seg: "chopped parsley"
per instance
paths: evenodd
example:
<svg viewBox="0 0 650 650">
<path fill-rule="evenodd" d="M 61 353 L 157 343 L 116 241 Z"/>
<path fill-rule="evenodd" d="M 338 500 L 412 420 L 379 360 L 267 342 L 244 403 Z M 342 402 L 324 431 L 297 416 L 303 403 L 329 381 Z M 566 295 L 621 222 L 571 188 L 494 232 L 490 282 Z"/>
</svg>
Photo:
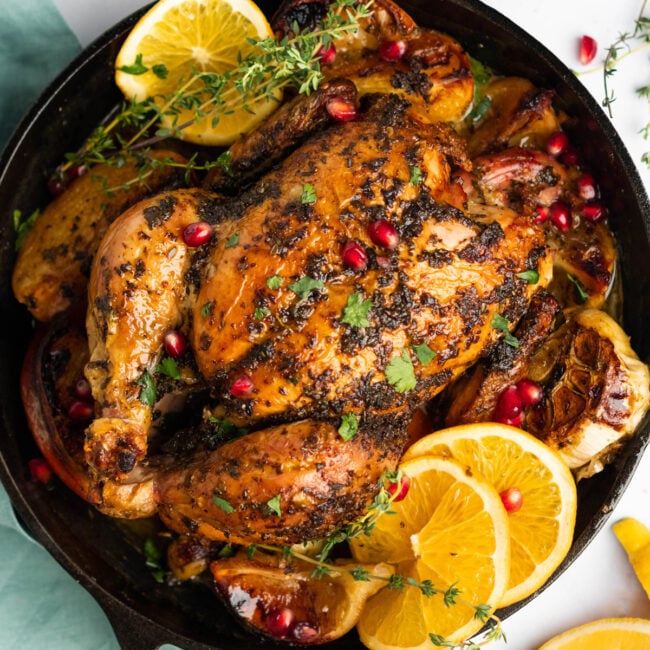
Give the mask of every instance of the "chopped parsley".
<svg viewBox="0 0 650 650">
<path fill-rule="evenodd" d="M 148 406 L 153 406 L 156 401 L 156 385 L 149 371 L 145 370 L 137 381 L 136 384 L 141 387 L 139 398 L 142 403 Z"/>
<path fill-rule="evenodd" d="M 150 69 L 142 63 L 143 55 L 142 53 L 137 53 L 135 60 L 132 64 L 119 67 L 118 70 L 131 75 L 138 76 L 146 73 Z"/>
<path fill-rule="evenodd" d="M 304 276 L 294 283 L 289 285 L 289 289 L 298 295 L 298 297 L 302 300 L 306 298 L 312 290 L 323 288 L 324 283 L 308 276 Z"/>
<path fill-rule="evenodd" d="M 146 566 L 151 570 L 152 575 L 157 582 L 162 584 L 164 581 L 164 571 L 162 565 L 162 553 L 157 547 L 153 539 L 147 538 L 144 543 L 143 548 Z"/>
<path fill-rule="evenodd" d="M 160 374 L 165 375 L 175 380 L 180 379 L 181 375 L 177 363 L 174 359 L 169 357 L 164 357 L 161 361 L 156 368 L 156 373 Z"/>
<path fill-rule="evenodd" d="M 409 183 L 414 186 L 419 185 L 422 181 L 422 172 L 419 166 L 410 166 L 410 176 Z"/>
<path fill-rule="evenodd" d="M 530 284 L 537 284 L 539 280 L 539 275 L 538 271 L 534 270 L 528 270 L 516 274 L 516 277 L 526 280 Z"/>
<path fill-rule="evenodd" d="M 317 199 L 316 193 L 314 187 L 310 184 L 307 183 L 303 185 L 301 198 L 300 200 L 302 205 L 311 205 L 315 203 Z"/>
<path fill-rule="evenodd" d="M 231 248 L 236 246 L 239 242 L 240 237 L 239 233 L 234 233 L 226 240 L 225 247 L 226 248 Z"/>
<path fill-rule="evenodd" d="M 490 325 L 495 329 L 502 331 L 504 334 L 504 342 L 514 348 L 519 348 L 519 341 L 509 330 L 510 321 L 496 312 L 493 317 Z"/>
<path fill-rule="evenodd" d="M 15 250 L 18 251 L 22 246 L 27 235 L 33 226 L 40 214 L 40 210 L 36 210 L 28 217 L 22 220 L 22 214 L 20 210 L 17 209 L 13 211 L 13 224 L 16 235 L 15 246 Z"/>
<path fill-rule="evenodd" d="M 267 278 L 266 283 L 267 287 L 272 290 L 277 290 L 281 287 L 284 280 L 283 276 L 274 275 Z"/>
<path fill-rule="evenodd" d="M 270 315 L 271 313 L 270 309 L 269 309 L 265 307 L 257 307 L 254 312 L 254 316 L 256 320 L 263 320 L 265 317 Z"/>
<path fill-rule="evenodd" d="M 209 316 L 214 307 L 214 303 L 215 302 L 211 301 L 202 305 L 200 312 L 201 316 L 205 318 Z"/>
<path fill-rule="evenodd" d="M 403 349 L 401 355 L 392 358 L 386 367 L 385 372 L 386 377 L 390 385 L 398 392 L 402 393 L 414 389 L 417 383 L 413 364 L 407 349 Z"/>
<path fill-rule="evenodd" d="M 349 441 L 355 436 L 358 430 L 358 417 L 351 413 L 344 413 L 341 418 L 341 424 L 338 429 L 338 433 L 344 441 Z"/>
<path fill-rule="evenodd" d="M 485 90 L 493 75 L 491 70 L 479 61 L 470 56 L 470 66 L 472 77 L 474 81 L 474 91 L 472 107 L 467 119 L 475 123 L 480 122 L 485 116 L 491 105 L 491 98 L 485 94 Z"/>
<path fill-rule="evenodd" d="M 362 300 L 363 297 L 361 293 L 353 293 L 348 298 L 347 303 L 342 312 L 341 322 L 357 327 L 368 327 L 371 323 L 366 317 L 373 305 L 372 299 Z"/>
<path fill-rule="evenodd" d="M 225 500 L 219 497 L 215 494 L 213 494 L 213 500 L 214 504 L 227 514 L 232 514 L 235 510 L 235 508 Z"/>
<path fill-rule="evenodd" d="M 279 494 L 278 494 L 265 503 L 273 512 L 279 516 L 283 515 L 282 514 L 281 507 L 281 499 Z"/>
<path fill-rule="evenodd" d="M 571 274 L 567 273 L 567 277 L 569 281 L 573 284 L 576 290 L 577 300 L 578 303 L 582 304 L 588 299 L 589 295 L 581 283 L 576 277 Z"/>
<path fill-rule="evenodd" d="M 239 427 L 227 418 L 221 419 L 211 416 L 206 420 L 211 426 L 211 431 L 209 436 L 210 440 L 215 440 L 215 439 L 245 435 L 248 431 L 247 429 Z"/>
<path fill-rule="evenodd" d="M 425 343 L 418 345 L 413 345 L 411 346 L 414 351 L 416 357 L 420 363 L 424 366 L 428 365 L 438 354 L 433 350 Z"/>
<path fill-rule="evenodd" d="M 168 75 L 168 68 L 163 64 L 156 64 L 152 66 L 151 70 L 155 76 L 161 79 L 166 79 Z"/>
</svg>

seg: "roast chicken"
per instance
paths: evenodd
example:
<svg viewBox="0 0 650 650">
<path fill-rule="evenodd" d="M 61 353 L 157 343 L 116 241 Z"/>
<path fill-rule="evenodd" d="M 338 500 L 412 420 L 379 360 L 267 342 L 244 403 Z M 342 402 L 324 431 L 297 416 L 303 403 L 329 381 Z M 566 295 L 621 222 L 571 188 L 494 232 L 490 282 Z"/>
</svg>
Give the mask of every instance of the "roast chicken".
<svg viewBox="0 0 650 650">
<path fill-rule="evenodd" d="M 381 0 L 359 34 L 341 43 L 336 64 L 326 70 L 325 81 L 311 97 L 290 99 L 256 131 L 244 136 L 229 149 L 229 166 L 211 170 L 200 187 L 164 190 L 129 207 L 96 235 L 93 217 L 82 214 L 73 226 L 85 235 L 65 259 L 92 259 L 89 281 L 78 266 L 74 280 L 84 288 L 53 304 L 32 287 L 51 274 L 52 295 L 65 296 L 63 275 L 52 273 L 46 253 L 71 226 L 67 220 L 57 236 L 50 216 L 17 261 L 14 292 L 41 321 L 87 297 L 85 368 L 96 410 L 85 431 L 77 492 L 107 515 L 130 518 L 157 515 L 174 531 L 225 542 L 291 544 L 327 536 L 366 512 L 386 472 L 395 469 L 408 442 L 407 428 L 418 408 L 440 395 L 456 401 L 448 416 L 490 418 L 498 390 L 529 372 L 545 341 L 560 337 L 562 353 L 583 358 L 583 330 L 595 331 L 602 352 L 588 370 L 607 398 L 617 391 L 631 396 L 601 428 L 570 422 L 562 433 L 565 452 L 580 432 L 580 449 L 594 455 L 632 433 L 648 404 L 647 371 L 611 324 L 596 326 L 614 276 L 617 249 L 606 223 L 579 219 L 567 233 L 536 217 L 536 210 L 562 199 L 578 214 L 584 202 L 574 188 L 577 168 L 565 165 L 538 148 L 561 125 L 550 94 L 516 78 L 491 85 L 492 112 L 471 127 L 463 119 L 472 105 L 474 88 L 469 58 L 452 38 L 419 27 L 390 1 Z M 530 420 L 532 431 L 550 441 L 557 440 L 562 393 L 556 392 L 552 415 Z M 170 331 L 189 344 L 169 379 L 165 340 Z M 406 41 L 406 55 L 388 62 L 376 52 L 387 38 Z M 335 121 L 327 106 L 332 99 L 353 105 L 358 115 L 353 121 Z M 566 272 L 588 292 L 588 303 L 577 305 Z M 197 223 L 210 234 L 200 245 L 185 236 Z M 291 3 L 277 30 L 292 30 Z M 166 415 L 181 421 L 170 435 Z M 615 382 L 597 381 L 615 373 Z M 604 420 L 594 406 L 593 420 Z"/>
</svg>

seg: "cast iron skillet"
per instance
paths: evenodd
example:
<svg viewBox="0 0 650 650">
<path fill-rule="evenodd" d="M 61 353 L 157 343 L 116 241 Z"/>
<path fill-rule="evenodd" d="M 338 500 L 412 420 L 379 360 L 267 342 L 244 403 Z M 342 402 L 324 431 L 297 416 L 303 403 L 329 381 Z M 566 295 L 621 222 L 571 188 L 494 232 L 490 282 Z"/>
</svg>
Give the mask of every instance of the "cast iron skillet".
<svg viewBox="0 0 650 650">
<path fill-rule="evenodd" d="M 3 211 L 0 226 L 0 301 L 3 325 L 0 334 L 0 402 L 2 435 L 0 439 L 0 476 L 17 510 L 32 533 L 64 567 L 94 595 L 107 614 L 124 649 L 147 650 L 168 642 L 189 650 L 287 647 L 248 637 L 206 588 L 190 584 L 171 588 L 156 583 L 145 566 L 138 537 L 131 529 L 94 511 L 60 484 L 48 492 L 30 479 L 26 461 L 38 454 L 24 419 L 19 393 L 19 372 L 32 325 L 26 312 L 11 296 L 10 279 L 15 256 L 11 216 L 16 208 L 27 214 L 47 203 L 46 179 L 66 152 L 75 150 L 97 122 L 121 99 L 112 82 L 112 63 L 122 41 L 142 11 L 116 25 L 78 57 L 45 92 L 15 131 L 0 161 L 0 205 Z M 501 72 L 528 77 L 541 87 L 555 88 L 560 106 L 577 119 L 569 135 L 581 150 L 600 184 L 622 252 L 622 280 L 625 294 L 624 325 L 638 354 L 647 361 L 650 356 L 650 243 L 650 204 L 633 163 L 620 140 L 598 105 L 564 65 L 540 44 L 501 15 L 475 0 L 400 0 L 419 24 L 440 29 L 458 38 L 473 55 Z M 648 419 L 615 465 L 579 485 L 579 508 L 574 545 L 555 577 L 570 565 L 597 533 L 629 482 L 650 434 Z M 341 650 L 362 647 L 354 632 L 326 647 Z M 270 15 L 278 4 L 270 0 L 259 0 L 260 7 Z M 501 612 L 505 616 L 522 606 L 522 602 Z"/>
</svg>

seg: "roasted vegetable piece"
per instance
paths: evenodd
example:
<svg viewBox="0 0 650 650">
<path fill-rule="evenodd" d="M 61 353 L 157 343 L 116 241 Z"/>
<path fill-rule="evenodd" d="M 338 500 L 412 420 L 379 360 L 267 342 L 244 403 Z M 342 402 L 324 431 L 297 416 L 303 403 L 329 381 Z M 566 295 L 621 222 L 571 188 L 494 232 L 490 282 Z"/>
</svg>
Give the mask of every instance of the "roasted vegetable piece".
<svg viewBox="0 0 650 650">
<path fill-rule="evenodd" d="M 71 306 L 85 306 L 88 279 L 94 254 L 109 225 L 129 206 L 147 196 L 165 188 L 179 187 L 184 184 L 186 159 L 173 151 L 155 150 L 149 154 L 154 159 L 160 161 L 168 159 L 175 161 L 179 166 L 158 166 L 143 181 L 139 181 L 140 174 L 135 161 L 129 161 L 122 166 L 98 165 L 75 179 L 65 191 L 51 202 L 39 217 L 26 238 L 18 256 L 12 278 L 12 288 L 17 299 L 26 306 L 37 320 L 46 321 Z"/>
<path fill-rule="evenodd" d="M 524 410 L 521 426 L 558 451 L 580 479 L 602 470 L 629 436 L 633 434 L 650 403 L 650 375 L 647 366 L 640 361 L 630 347 L 629 340 L 618 324 L 602 310 L 576 309 L 568 312 L 566 321 L 546 338 L 511 354 L 508 360 L 496 354 L 473 369 L 454 389 L 447 413 L 446 425 L 492 420 L 500 393 L 524 378 L 537 382 L 543 390 L 539 403 Z"/>
<path fill-rule="evenodd" d="M 384 563 L 367 565 L 340 562 L 324 577 L 313 577 L 313 565 L 295 558 L 288 562 L 280 557 L 257 552 L 251 559 L 244 552 L 230 558 L 214 561 L 210 566 L 216 590 L 229 608 L 243 618 L 244 622 L 256 632 L 275 639 L 283 639 L 297 645 L 312 645 L 325 643 L 341 637 L 354 627 L 366 600 L 380 589 L 393 572 L 393 568 Z M 369 571 L 378 578 L 365 581 L 355 580 L 349 571 L 353 569 Z"/>
</svg>

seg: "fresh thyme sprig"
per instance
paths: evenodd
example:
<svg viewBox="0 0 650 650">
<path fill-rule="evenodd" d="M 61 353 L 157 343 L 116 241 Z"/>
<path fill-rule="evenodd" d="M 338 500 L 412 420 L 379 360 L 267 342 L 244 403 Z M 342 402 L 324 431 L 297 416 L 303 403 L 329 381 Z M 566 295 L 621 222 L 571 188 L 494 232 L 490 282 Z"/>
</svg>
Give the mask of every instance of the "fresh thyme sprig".
<svg viewBox="0 0 650 650">
<path fill-rule="evenodd" d="M 363 535 L 370 535 L 380 516 L 395 514 L 391 507 L 399 491 L 386 489 L 386 484 L 398 486 L 402 479 L 402 471 L 384 472 L 379 482 L 380 488 L 368 510 L 360 519 L 343 527 L 331 536 L 324 540 L 320 551 L 313 556 L 294 547 L 258 544 L 248 548 L 248 554 L 251 558 L 258 549 L 282 555 L 285 560 L 296 559 L 313 566 L 312 577 L 318 579 L 336 572 L 347 572 L 354 580 L 361 581 L 379 580 L 387 583 L 387 588 L 401 591 L 407 587 L 419 589 L 425 597 L 441 596 L 447 608 L 461 602 L 474 610 L 474 617 L 489 627 L 483 636 L 483 640 L 478 642 L 468 640 L 458 643 L 451 642 L 433 632 L 428 635 L 434 646 L 467 650 L 477 650 L 484 645 L 498 639 L 504 638 L 500 620 L 491 611 L 491 607 L 485 604 L 475 605 L 462 598 L 460 589 L 454 584 L 443 589 L 435 586 L 433 582 L 427 579 L 419 581 L 411 577 L 395 574 L 388 576 L 380 576 L 359 565 L 350 568 L 328 562 L 333 549 L 338 545 Z"/>
<path fill-rule="evenodd" d="M 609 117 L 613 117 L 613 104 L 616 100 L 615 92 L 611 85 L 610 81 L 617 72 L 617 65 L 626 58 L 643 50 L 650 46 L 650 17 L 644 17 L 647 0 L 643 0 L 638 16 L 635 21 L 633 30 L 621 33 L 616 40 L 608 48 L 603 64 L 585 71 L 579 74 L 586 74 L 596 71 L 602 71 L 604 95 L 602 102 L 603 107 L 607 110 Z M 648 104 L 648 110 L 650 115 L 650 83 L 639 87 L 636 91 L 639 96 L 645 99 Z M 650 139 L 650 120 L 639 130 L 645 140 Z M 650 150 L 642 155 L 641 159 L 650 169 Z"/>
<path fill-rule="evenodd" d="M 269 38 L 249 42 L 256 46 L 254 52 L 242 58 L 234 70 L 221 74 L 205 72 L 194 69 L 188 78 L 180 80 L 174 92 L 169 96 L 148 98 L 142 101 L 124 102 L 118 111 L 105 123 L 96 128 L 78 152 L 67 154 L 63 171 L 75 165 L 89 166 L 99 163 L 121 165 L 134 151 L 142 150 L 164 139 L 181 136 L 183 130 L 195 122 L 211 116 L 213 125 L 217 124 L 220 116 L 240 107 L 249 111 L 252 104 L 260 99 L 277 99 L 283 90 L 290 87 L 302 94 L 309 94 L 318 87 L 323 78 L 319 57 L 320 48 L 327 48 L 332 42 L 358 30 L 360 20 L 370 15 L 372 0 L 357 5 L 357 0 L 335 0 L 316 30 L 300 32 L 296 25 L 293 35 L 281 39 Z M 139 74 L 148 70 L 140 61 L 129 67 L 125 71 Z M 152 72 L 160 76 L 166 76 L 165 66 L 152 66 Z M 193 118 L 183 123 L 179 123 L 179 116 L 189 110 Z M 151 136 L 151 130 L 165 119 L 170 126 L 159 126 Z M 207 169 L 193 162 L 193 169 Z"/>
</svg>

